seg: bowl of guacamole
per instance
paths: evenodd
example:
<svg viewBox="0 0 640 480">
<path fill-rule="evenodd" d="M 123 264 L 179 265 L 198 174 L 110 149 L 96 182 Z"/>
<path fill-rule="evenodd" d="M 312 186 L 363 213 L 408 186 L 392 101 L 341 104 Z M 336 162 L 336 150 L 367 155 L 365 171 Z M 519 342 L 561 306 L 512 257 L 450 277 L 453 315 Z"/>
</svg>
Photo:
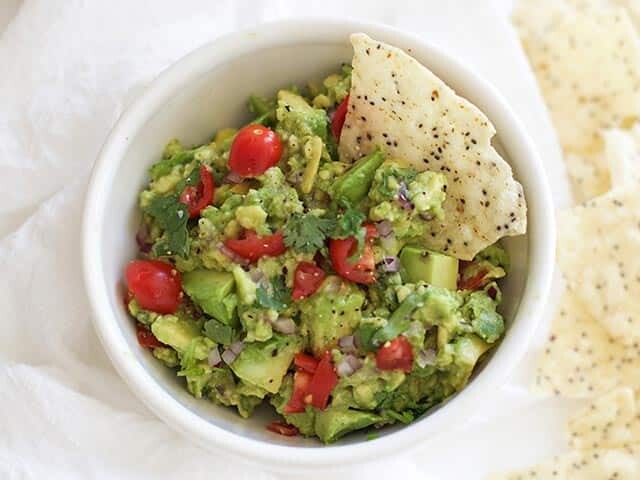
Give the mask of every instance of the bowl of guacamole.
<svg viewBox="0 0 640 480">
<path fill-rule="evenodd" d="M 201 443 L 215 437 L 215 445 L 238 455 L 244 442 L 270 445 L 259 460 L 283 459 L 293 447 L 305 453 L 295 463 L 321 462 L 323 453 L 346 447 L 364 461 L 366 448 L 393 449 L 388 440 L 438 417 L 440 428 L 468 390 L 478 398 L 482 379 L 503 354 L 511 362 L 534 324 L 532 317 L 515 324 L 523 303 L 544 301 L 549 275 L 547 245 L 532 246 L 527 228 L 538 230 L 540 199 L 532 201 L 528 191 L 548 193 L 527 172 L 538 167 L 525 150 L 526 166 L 512 163 L 517 154 L 499 154 L 494 137 L 500 126 L 438 75 L 450 67 L 446 59 L 423 64 L 406 43 L 415 40 L 379 27 L 373 30 L 346 26 L 331 34 L 336 45 L 281 44 L 282 33 L 274 25 L 259 35 L 273 48 L 259 51 L 251 36 L 233 35 L 184 59 L 165 73 L 114 130 L 93 177 L 85 219 L 85 267 L 94 308 L 110 294 L 110 313 L 98 308 L 98 333 L 119 370 L 134 389 L 151 383 L 159 390 L 139 392 L 154 410 Z M 282 48 L 296 52 L 285 63 L 313 51 L 319 61 L 288 77 L 279 71 L 261 85 L 255 69 L 284 54 Z M 538 262 L 536 292 L 531 292 L 529 266 L 533 255 Z M 496 118 L 511 120 L 495 100 Z M 473 98 L 473 76 L 466 88 Z M 227 49 L 234 58 L 218 58 Z M 141 125 L 135 111 L 147 115 Z"/>
</svg>

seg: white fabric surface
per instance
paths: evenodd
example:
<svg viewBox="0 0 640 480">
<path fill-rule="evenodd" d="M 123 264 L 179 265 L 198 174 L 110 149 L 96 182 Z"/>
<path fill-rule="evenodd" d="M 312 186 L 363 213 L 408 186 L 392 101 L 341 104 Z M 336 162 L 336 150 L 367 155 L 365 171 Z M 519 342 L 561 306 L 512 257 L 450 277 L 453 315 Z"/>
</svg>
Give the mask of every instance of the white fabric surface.
<svg viewBox="0 0 640 480">
<path fill-rule="evenodd" d="M 337 13 L 391 24 L 419 33 L 459 57 L 499 87 L 527 126 L 543 155 L 558 204 L 566 203 L 568 196 L 557 144 L 546 113 L 515 36 L 503 15 L 509 0 L 501 0 L 498 11 L 488 0 L 428 1 L 393 0 L 385 2 L 328 0 L 304 2 L 304 9 L 294 0 L 255 1 L 159 0 L 153 1 L 1 0 L 0 9 L 0 51 L 0 193 L 0 319 L 0 479 L 200 479 L 232 475 L 236 479 L 288 478 L 232 463 L 195 446 L 161 422 L 137 400 L 112 369 L 94 333 L 81 277 L 79 229 L 83 202 L 89 171 L 106 134 L 126 106 L 159 71 L 188 51 L 235 28 L 296 14 L 317 15 Z M 407 479 L 478 479 L 491 470 L 527 464 L 551 452 L 562 441 L 552 421 L 567 407 L 554 401 L 534 399 L 526 390 L 533 357 L 529 357 L 518 369 L 510 384 L 492 394 L 493 407 L 469 420 L 462 430 L 444 433 L 436 442 L 427 442 L 416 452 L 335 476 L 347 478 L 380 478 L 392 475 Z M 326 474 L 315 472 L 308 478 L 325 478 Z"/>
</svg>

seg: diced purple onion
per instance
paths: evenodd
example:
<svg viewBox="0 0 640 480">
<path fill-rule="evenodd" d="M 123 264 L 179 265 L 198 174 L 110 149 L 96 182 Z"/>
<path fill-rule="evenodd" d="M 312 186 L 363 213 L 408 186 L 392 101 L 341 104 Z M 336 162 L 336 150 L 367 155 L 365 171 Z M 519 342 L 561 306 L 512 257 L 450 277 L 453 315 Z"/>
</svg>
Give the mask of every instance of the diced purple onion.
<svg viewBox="0 0 640 480">
<path fill-rule="evenodd" d="M 255 282 L 258 283 L 265 277 L 264 272 L 262 272 L 262 270 L 255 268 L 257 269 L 252 269 L 249 273 L 250 278 Z"/>
<path fill-rule="evenodd" d="M 291 318 L 281 317 L 274 321 L 272 324 L 273 329 L 278 332 L 287 335 L 294 334 L 297 327 L 295 323 Z"/>
<path fill-rule="evenodd" d="M 432 349 L 424 350 L 419 352 L 416 358 L 416 362 L 421 369 L 429 365 L 434 365 L 437 357 L 436 351 Z"/>
<path fill-rule="evenodd" d="M 242 176 L 241 176 L 235 172 L 231 171 L 230 170 L 223 180 L 223 183 L 237 184 L 242 183 L 243 179 L 244 180 Z"/>
<path fill-rule="evenodd" d="M 221 356 L 221 358 L 227 365 L 231 365 L 236 358 L 237 354 L 233 352 L 230 348 L 226 349 L 225 349 Z"/>
<path fill-rule="evenodd" d="M 401 267 L 400 261 L 398 257 L 392 256 L 394 257 L 384 257 L 382 264 L 383 271 L 388 272 L 394 273 L 399 271 Z"/>
<path fill-rule="evenodd" d="M 214 366 L 218 365 L 221 361 L 221 357 L 219 351 L 217 347 L 214 347 L 210 352 L 208 356 L 208 363 L 210 366 Z"/>
<path fill-rule="evenodd" d="M 235 355 L 239 355 L 243 350 L 245 346 L 244 342 L 240 341 L 235 341 L 237 342 L 233 342 L 229 347 L 229 351 L 230 349 Z"/>
<path fill-rule="evenodd" d="M 387 238 L 392 232 L 392 225 L 389 221 L 385 220 L 376 223 L 376 228 L 380 237 L 385 238 Z"/>
<path fill-rule="evenodd" d="M 356 340 L 354 335 L 350 335 L 342 337 L 338 340 L 339 349 L 340 347 L 341 352 L 346 353 L 352 353 L 357 350 L 356 345 Z"/>
<path fill-rule="evenodd" d="M 149 253 L 152 247 L 152 243 L 149 237 L 150 233 L 146 224 L 143 222 L 140 227 L 136 234 L 136 241 L 139 248 L 142 253 Z"/>
<path fill-rule="evenodd" d="M 223 244 L 221 242 L 218 247 L 221 253 L 226 256 L 234 262 L 245 266 L 250 264 L 250 261 L 238 255 L 230 249 Z"/>
<path fill-rule="evenodd" d="M 336 370 L 337 374 L 341 377 L 346 377 L 351 375 L 357 371 L 362 365 L 362 361 L 353 355 L 347 355 L 341 359 L 336 366 Z"/>
<path fill-rule="evenodd" d="M 409 200 L 409 193 L 404 183 L 402 183 L 398 190 L 397 197 L 399 202 L 403 209 L 407 210 L 411 210 L 415 207 Z"/>
</svg>

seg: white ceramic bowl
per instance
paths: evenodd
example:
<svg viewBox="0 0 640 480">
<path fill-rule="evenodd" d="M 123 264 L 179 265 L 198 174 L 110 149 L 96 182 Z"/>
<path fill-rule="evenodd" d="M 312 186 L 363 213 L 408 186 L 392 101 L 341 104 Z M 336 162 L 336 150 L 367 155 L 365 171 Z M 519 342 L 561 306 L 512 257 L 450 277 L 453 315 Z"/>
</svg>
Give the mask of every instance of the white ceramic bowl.
<svg viewBox="0 0 640 480">
<path fill-rule="evenodd" d="M 200 444 L 267 467 L 308 468 L 361 462 L 410 448 L 467 418 L 482 402 L 490 399 L 493 391 L 522 356 L 547 298 L 553 262 L 555 231 L 549 190 L 536 151 L 521 124 L 497 92 L 465 67 L 422 40 L 387 27 L 342 20 L 297 20 L 267 24 L 223 37 L 191 53 L 161 74 L 134 105 L 123 114 L 105 143 L 94 170 L 87 197 L 83 233 L 84 272 L 98 335 L 117 370 L 135 393 L 164 421 Z M 272 415 L 267 407 L 249 420 L 241 419 L 233 410 L 191 397 L 180 379 L 137 345 L 133 322 L 123 307 L 123 273 L 125 264 L 136 255 L 135 233 L 138 226 L 137 195 L 147 180 L 147 167 L 158 159 L 166 141 L 177 136 L 186 144 L 206 142 L 217 128 L 238 125 L 249 120 L 245 107 L 249 93 L 268 94 L 283 86 L 322 78 L 352 57 L 348 34 L 359 31 L 404 49 L 411 48 L 414 56 L 487 114 L 497 128 L 496 145 L 512 165 L 516 177 L 523 185 L 529 209 L 527 235 L 505 241 L 514 266 L 505 283 L 503 313 L 509 324 L 505 339 L 477 371 L 469 385 L 455 397 L 411 425 L 384 429 L 377 440 L 365 441 L 364 435 L 352 435 L 332 447 L 322 446 L 314 440 L 277 436 L 264 430 Z"/>
</svg>

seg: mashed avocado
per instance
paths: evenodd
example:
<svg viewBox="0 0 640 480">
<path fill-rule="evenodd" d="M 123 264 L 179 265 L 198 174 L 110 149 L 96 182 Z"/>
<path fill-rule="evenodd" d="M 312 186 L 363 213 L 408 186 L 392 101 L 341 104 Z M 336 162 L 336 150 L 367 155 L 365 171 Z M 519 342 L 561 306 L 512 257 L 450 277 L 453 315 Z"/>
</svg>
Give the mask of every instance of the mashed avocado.
<svg viewBox="0 0 640 480">
<path fill-rule="evenodd" d="M 168 267 L 172 281 L 151 301 L 130 285 L 129 312 L 138 325 L 138 338 L 161 363 L 174 370 L 194 397 L 237 409 L 241 417 L 249 417 L 260 403 L 271 404 L 284 421 L 302 433 L 330 444 L 350 432 L 399 422 L 409 423 L 465 386 L 481 356 L 503 337 L 505 326 L 498 309 L 502 297 L 497 281 L 509 271 L 509 257 L 497 243 L 466 262 L 427 248 L 424 239 L 431 235 L 436 222 L 446 221 L 442 204 L 447 197 L 447 178 L 441 173 L 416 171 L 403 158 L 388 158 L 383 146 L 352 163 L 338 159 L 334 113 L 350 92 L 351 68 L 347 66 L 306 89 L 288 88 L 276 92 L 272 98 L 252 96 L 248 105 L 255 118 L 248 127 L 219 129 L 206 144 L 190 147 L 171 139 L 160 159 L 150 168 L 150 181 L 138 198 L 143 221 L 137 238 L 142 261 L 161 261 Z M 245 134 L 274 135 L 279 143 L 274 160 L 253 175 L 233 167 L 235 148 Z M 173 294 L 175 304 L 150 305 Z M 255 161 L 253 154 L 245 154 L 243 162 Z"/>
</svg>

